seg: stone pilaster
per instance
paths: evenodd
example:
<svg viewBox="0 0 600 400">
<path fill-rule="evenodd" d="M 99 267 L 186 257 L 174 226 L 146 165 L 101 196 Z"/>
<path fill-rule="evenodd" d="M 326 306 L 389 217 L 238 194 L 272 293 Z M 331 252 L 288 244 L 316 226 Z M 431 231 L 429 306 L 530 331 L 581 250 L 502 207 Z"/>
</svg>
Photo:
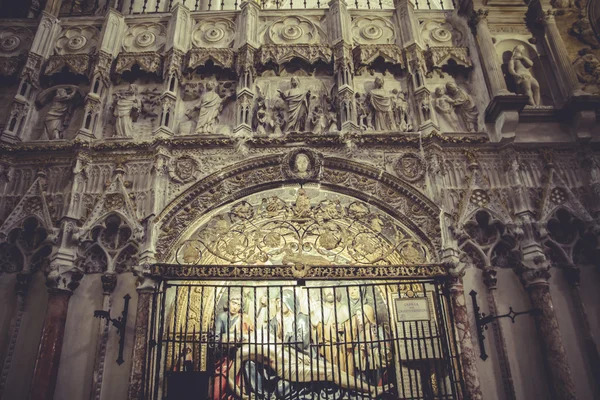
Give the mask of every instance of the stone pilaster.
<svg viewBox="0 0 600 400">
<path fill-rule="evenodd" d="M 460 353 L 460 357 L 465 383 L 465 399 L 472 400 L 482 400 L 483 398 L 476 363 L 476 355 L 472 339 L 470 324 L 467 311 L 461 274 L 448 278 L 447 287 L 451 304 L 451 308 L 454 316 L 454 321 Z"/>
<path fill-rule="evenodd" d="M 39 89 L 39 79 L 42 66 L 54 48 L 53 44 L 54 40 L 60 29 L 58 18 L 56 16 L 44 11 L 41 16 L 39 25 L 34 38 L 24 66 L 21 73 L 19 88 L 11 106 L 8 119 L 4 130 L 0 136 L 0 141 L 8 143 L 14 143 L 20 141 L 34 105 L 34 101 Z"/>
<path fill-rule="evenodd" d="M 101 397 L 102 384 L 104 375 L 105 360 L 108 341 L 108 334 L 111 325 L 101 320 L 98 331 L 98 337 L 95 360 L 94 367 L 92 389 L 92 400 L 99 400 Z M 104 273 L 101 277 L 103 292 L 103 303 L 102 310 L 109 311 L 111 307 L 111 295 L 115 288 L 117 283 L 117 274 Z"/>
<path fill-rule="evenodd" d="M 128 400 L 144 400 L 144 375 L 146 368 L 146 363 L 148 347 L 148 337 L 150 310 L 155 290 L 153 285 L 144 285 L 137 288 L 138 297 L 137 310 L 134 331 L 134 339 L 131 371 L 129 385 Z"/>
<path fill-rule="evenodd" d="M 11 327 L 10 337 L 7 352 L 0 375 L 0 398 L 2 398 L 7 379 L 11 368 L 14 357 L 14 352 L 21 328 L 22 319 L 25 313 L 25 305 L 28 291 L 32 276 L 30 273 L 19 273 L 16 277 L 17 281 L 15 287 L 17 298 L 17 305 L 16 314 L 14 318 L 14 322 Z"/>
<path fill-rule="evenodd" d="M 84 118 L 75 140 L 88 141 L 95 139 L 97 133 L 102 131 L 103 122 L 101 116 L 102 109 L 108 100 L 108 93 L 111 86 L 110 73 L 112 62 L 120 50 L 119 41 L 120 37 L 124 32 L 126 28 L 125 20 L 123 15 L 113 9 L 109 9 L 105 16 L 104 22 L 102 27 L 97 58 L 90 74 L 90 90 L 87 94 L 84 101 Z"/>
<path fill-rule="evenodd" d="M 554 308 L 548 281 L 550 275 L 546 267 L 539 267 L 523 270 L 521 277 L 529 296 L 532 307 L 541 310 L 541 314 L 535 317 L 539 341 L 549 375 L 549 382 L 552 386 L 553 400 L 573 400 L 577 399 L 574 383 Z"/>
<path fill-rule="evenodd" d="M 83 274 L 76 270 L 66 267 L 52 266 L 47 278 L 47 285 L 49 294 L 47 308 L 32 380 L 30 398 L 32 400 L 52 400 L 54 396 L 67 316 L 70 297 L 78 286 Z M 61 273 L 60 269 L 67 269 Z"/>
<path fill-rule="evenodd" d="M 236 106 L 236 125 L 233 132 L 238 136 L 243 137 L 251 136 L 252 131 L 252 112 L 257 95 L 254 83 L 256 72 L 254 66 L 254 58 L 255 52 L 258 47 L 258 30 L 260 7 L 259 3 L 246 1 L 240 4 L 241 13 L 238 18 L 236 35 L 234 46 L 238 53 L 236 64 L 236 69 L 238 77 L 236 92 L 237 97 Z"/>
<path fill-rule="evenodd" d="M 506 342 L 503 330 L 499 320 L 492 321 L 492 330 L 495 337 L 496 348 L 500 366 L 501 372 L 506 398 L 512 400 L 516 400 L 516 395 L 507 348 Z M 495 295 L 497 287 L 497 272 L 494 268 L 490 268 L 483 271 L 483 279 L 487 289 L 487 297 L 489 313 L 491 315 L 499 315 L 498 311 L 496 295 Z"/>
</svg>

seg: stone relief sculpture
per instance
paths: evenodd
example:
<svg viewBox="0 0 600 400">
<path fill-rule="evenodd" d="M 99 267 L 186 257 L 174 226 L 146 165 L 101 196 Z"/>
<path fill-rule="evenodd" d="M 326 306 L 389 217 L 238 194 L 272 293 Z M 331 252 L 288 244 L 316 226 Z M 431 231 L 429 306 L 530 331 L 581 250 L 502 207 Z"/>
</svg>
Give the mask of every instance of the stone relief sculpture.
<svg viewBox="0 0 600 400">
<path fill-rule="evenodd" d="M 530 71 L 530 70 L 533 65 L 533 61 L 525 55 L 525 47 L 522 45 L 517 45 L 513 50 L 511 57 L 508 64 L 508 68 L 509 72 L 522 92 L 529 98 L 529 105 L 536 106 L 540 106 L 540 86 L 538 81 L 533 76 Z"/>
<path fill-rule="evenodd" d="M 383 88 L 384 82 L 382 78 L 378 77 L 375 80 L 375 88 L 370 91 L 368 97 L 368 104 L 374 109 L 374 128 L 378 131 L 387 131 L 396 129 L 396 125 L 393 110 L 393 99 L 389 92 Z"/>
<path fill-rule="evenodd" d="M 447 94 L 453 102 L 454 110 L 458 117 L 460 124 L 460 129 L 465 130 L 468 132 L 476 132 L 479 126 L 478 121 L 479 117 L 479 113 L 471 96 L 452 82 L 448 82 L 445 86 Z"/>
<path fill-rule="evenodd" d="M 401 131 L 407 131 L 412 130 L 412 125 L 410 122 L 408 114 L 408 103 L 406 99 L 406 92 L 393 89 L 392 92 L 395 96 L 392 100 L 393 104 L 393 110 L 396 124 L 397 128 Z"/>
<path fill-rule="evenodd" d="M 308 130 L 308 116 L 310 97 L 310 90 L 305 90 L 299 87 L 299 79 L 293 76 L 290 81 L 291 88 L 284 92 L 278 90 L 279 95 L 286 103 L 288 114 L 287 124 L 285 130 L 288 132 L 300 132 Z"/>
<path fill-rule="evenodd" d="M 75 103 L 80 92 L 76 86 L 68 85 L 61 85 L 46 90 L 38 95 L 37 102 L 39 106 L 43 106 L 51 102 L 51 104 L 45 116 L 43 123 L 43 132 L 41 138 L 43 140 L 59 140 L 64 138 L 63 133 L 69 126 L 72 116 Z"/>
<path fill-rule="evenodd" d="M 359 125 L 360 129 L 365 130 L 373 130 L 372 119 L 372 113 L 370 108 L 367 103 L 367 99 L 365 94 L 356 93 L 355 97 L 356 97 L 358 125 Z"/>
<path fill-rule="evenodd" d="M 115 126 L 115 133 L 114 137 L 123 138 L 131 138 L 133 131 L 133 122 L 137 121 L 142 106 L 138 94 L 138 90 L 136 85 L 130 84 L 128 88 L 115 93 L 114 103 L 113 108 L 116 119 Z"/>
<path fill-rule="evenodd" d="M 186 116 L 191 120 L 197 118 L 195 134 L 215 133 L 215 127 L 218 121 L 226 101 L 234 96 L 223 93 L 218 93 L 219 87 L 218 82 L 211 80 L 205 83 L 203 92 L 199 99 L 198 104 L 194 107 L 186 112 Z"/>
<path fill-rule="evenodd" d="M 459 124 L 457 115 L 454 110 L 454 102 L 446 92 L 442 86 L 435 89 L 434 106 L 438 116 L 438 121 L 442 132 L 454 131 L 454 130 L 458 129 Z"/>
</svg>

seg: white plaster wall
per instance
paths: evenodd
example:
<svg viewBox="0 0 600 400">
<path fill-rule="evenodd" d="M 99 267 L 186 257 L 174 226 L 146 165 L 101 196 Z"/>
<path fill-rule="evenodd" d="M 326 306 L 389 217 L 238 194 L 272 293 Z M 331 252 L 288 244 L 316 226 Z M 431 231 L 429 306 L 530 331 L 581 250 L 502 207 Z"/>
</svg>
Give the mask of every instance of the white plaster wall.
<svg viewBox="0 0 600 400">
<path fill-rule="evenodd" d="M 527 316 L 520 316 L 514 324 L 507 317 L 500 320 L 506 338 L 509 361 L 511 366 L 516 395 L 517 399 L 550 399 L 548 376 L 542 356 L 534 319 Z M 511 305 L 515 311 L 529 310 L 531 306 L 528 296 L 515 273 L 511 270 L 498 270 L 497 279 L 498 279 L 497 290 L 498 313 L 506 313 Z"/>
<path fill-rule="evenodd" d="M 123 297 L 128 293 L 131 297 L 128 310 L 128 318 L 125 339 L 124 359 L 125 361 L 121 366 L 116 363 L 118 355 L 118 336 L 114 327 L 110 329 L 107 350 L 103 382 L 101 396 L 101 400 L 123 400 L 127 399 L 128 384 L 131 367 L 131 360 L 133 348 L 134 332 L 138 297 L 135 282 L 136 278 L 130 273 L 118 275 L 117 285 L 111 297 L 113 314 L 122 312 L 124 302 Z"/>
<path fill-rule="evenodd" d="M 16 344 L 14 357 L 11 369 L 8 376 L 4 394 L 4 399 L 27 399 L 29 393 L 32 376 L 36 358 L 48 300 L 48 295 L 45 284 L 45 277 L 40 271 L 33 276 L 26 302 L 25 311 L 19 336 Z"/>
<path fill-rule="evenodd" d="M 79 287 L 75 291 L 70 300 L 68 313 L 55 393 L 55 400 L 88 399 L 91 391 L 94 361 L 96 348 L 99 320 L 93 317 L 94 310 L 102 308 L 102 288 L 99 274 L 85 275 Z"/>
<path fill-rule="evenodd" d="M 3 304 L 0 307 L 0 369 L 3 364 L 8 347 L 13 321 L 16 314 L 16 294 L 15 290 L 16 274 L 0 274 L 0 304 Z"/>
<path fill-rule="evenodd" d="M 495 339 L 490 326 L 490 329 L 483 334 L 486 336 L 485 343 L 486 352 L 489 357 L 485 362 L 479 357 L 480 351 L 477 339 L 477 330 L 475 326 L 475 320 L 471 297 L 469 294 L 473 289 L 477 292 L 478 303 L 481 311 L 487 315 L 489 312 L 487 301 L 487 289 L 482 279 L 482 271 L 476 268 L 469 268 L 466 272 L 463 281 L 466 301 L 474 347 L 477 357 L 477 367 L 484 399 L 493 399 L 502 400 L 506 399 L 505 392 L 502 382 L 502 377 L 497 354 L 495 348 Z"/>
<path fill-rule="evenodd" d="M 600 393 L 593 393 L 596 389 L 588 358 L 581 324 L 573 304 L 569 285 L 565 278 L 562 270 L 555 268 L 550 272 L 552 273 L 550 289 L 555 311 L 558 319 L 560 330 L 568 357 L 569 363 L 576 387 L 578 399 L 583 400 L 600 398 Z"/>
</svg>

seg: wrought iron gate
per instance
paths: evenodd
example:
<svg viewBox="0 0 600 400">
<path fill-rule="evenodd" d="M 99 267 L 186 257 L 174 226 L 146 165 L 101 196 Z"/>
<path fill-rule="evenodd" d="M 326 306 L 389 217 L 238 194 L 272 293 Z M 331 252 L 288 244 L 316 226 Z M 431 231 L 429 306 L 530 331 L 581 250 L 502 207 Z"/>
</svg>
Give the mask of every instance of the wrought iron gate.
<svg viewBox="0 0 600 400">
<path fill-rule="evenodd" d="M 144 381 L 145 399 L 233 399 L 246 398 L 269 399 L 355 399 L 379 398 L 400 399 L 461 399 L 463 385 L 452 318 L 447 299 L 437 278 L 387 281 L 309 281 L 300 286 L 294 281 L 269 281 L 259 282 L 237 281 L 164 281 L 154 294 L 148 341 L 149 348 Z"/>
</svg>

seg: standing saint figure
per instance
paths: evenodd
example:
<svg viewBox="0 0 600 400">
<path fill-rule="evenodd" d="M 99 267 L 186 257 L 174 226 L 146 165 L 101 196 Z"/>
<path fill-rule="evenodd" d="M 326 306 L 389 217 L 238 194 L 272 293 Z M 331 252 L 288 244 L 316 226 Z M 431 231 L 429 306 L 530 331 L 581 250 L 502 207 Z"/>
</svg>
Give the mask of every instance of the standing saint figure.
<svg viewBox="0 0 600 400">
<path fill-rule="evenodd" d="M 478 122 L 479 114 L 473 99 L 465 91 L 461 89 L 453 82 L 448 82 L 446 85 L 446 92 L 452 100 L 457 115 L 464 128 L 469 132 L 476 132 L 478 129 Z"/>
<path fill-rule="evenodd" d="M 290 89 L 284 92 L 278 90 L 280 97 L 286 102 L 288 111 L 286 131 L 291 132 L 289 131 L 301 132 L 307 130 L 309 104 L 308 101 L 310 94 L 310 90 L 304 90 L 299 87 L 299 79 L 296 77 L 292 77 L 290 81 L 291 87 Z"/>
<path fill-rule="evenodd" d="M 217 83 L 213 81 L 208 81 L 205 85 L 204 93 L 201 95 L 199 103 L 191 110 L 187 114 L 189 118 L 191 113 L 199 111 L 198 116 L 195 133 L 197 134 L 204 133 L 214 133 L 214 126 L 218 120 L 220 114 L 222 110 L 224 99 L 215 90 Z"/>
<path fill-rule="evenodd" d="M 56 95 L 52 98 L 52 103 L 45 117 L 44 124 L 44 134 L 46 139 L 52 140 L 63 139 L 63 132 L 65 128 L 65 122 L 69 113 L 69 103 L 77 92 L 73 89 L 70 94 L 65 88 L 60 88 L 56 90 Z"/>
<path fill-rule="evenodd" d="M 115 93 L 114 112 L 116 119 L 115 127 L 116 131 L 114 137 L 131 138 L 133 130 L 133 122 L 137 121 L 138 114 L 141 109 L 141 103 L 138 97 L 138 91 L 136 86 L 131 83 L 128 88 Z"/>
<path fill-rule="evenodd" d="M 375 88 L 370 91 L 369 96 L 369 101 L 375 112 L 375 116 L 374 120 L 375 130 L 382 131 L 396 130 L 396 124 L 394 118 L 392 97 L 387 90 L 383 89 L 384 83 L 383 79 L 380 77 L 375 78 Z"/>
<path fill-rule="evenodd" d="M 515 82 L 529 99 L 528 104 L 534 106 L 540 105 L 540 88 L 539 83 L 531 74 L 530 69 L 533 65 L 533 61 L 525 55 L 525 49 L 523 45 L 517 45 L 513 50 L 511 57 L 508 63 L 508 70 L 515 80 Z"/>
<path fill-rule="evenodd" d="M 435 91 L 434 106 L 437 112 L 439 125 L 442 132 L 453 132 L 457 130 L 459 126 L 457 114 L 455 113 L 454 106 L 454 102 L 447 94 L 443 87 L 438 87 Z"/>
</svg>

